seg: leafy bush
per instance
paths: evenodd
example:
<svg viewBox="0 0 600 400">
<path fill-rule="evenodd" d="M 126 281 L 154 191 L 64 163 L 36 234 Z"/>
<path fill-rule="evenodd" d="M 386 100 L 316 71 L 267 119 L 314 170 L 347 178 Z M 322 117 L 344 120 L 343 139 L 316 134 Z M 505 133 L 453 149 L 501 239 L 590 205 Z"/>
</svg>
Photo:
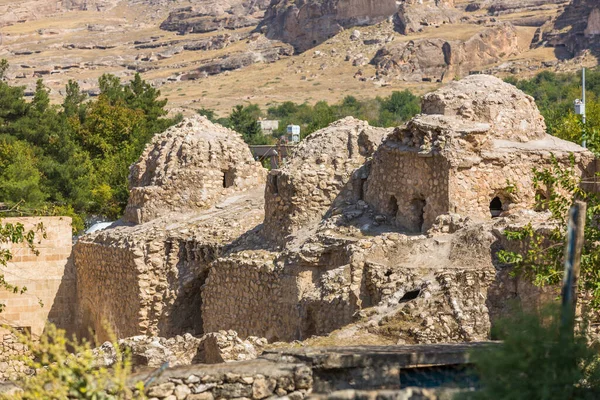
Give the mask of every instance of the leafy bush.
<svg viewBox="0 0 600 400">
<path fill-rule="evenodd" d="M 504 342 L 474 353 L 471 358 L 481 386 L 480 390 L 458 394 L 458 399 L 481 400 L 537 400 L 600 399 L 600 366 L 598 356 L 598 348 L 589 345 L 585 336 L 580 334 L 574 335 L 562 326 L 560 316 L 555 308 L 547 308 L 537 315 L 518 311 L 512 314 L 510 318 L 499 321 L 494 332 Z"/>
<path fill-rule="evenodd" d="M 21 358 L 34 373 L 16 383 L 23 391 L 3 398 L 28 400 L 51 399 L 83 399 L 104 400 L 144 398 L 143 383 L 138 383 L 135 390 L 131 390 L 128 385 L 128 380 L 132 370 L 131 357 L 129 353 L 122 354 L 117 344 L 112 344 L 116 350 L 116 363 L 109 368 L 100 365 L 90 343 L 67 339 L 64 331 L 50 324 L 46 328 L 39 340 L 32 340 L 28 335 L 18 334 L 19 340 L 29 349 L 29 355 Z"/>
<path fill-rule="evenodd" d="M 600 198 L 597 193 L 585 190 L 580 178 L 575 175 L 573 158 L 569 167 L 560 164 L 554 157 L 551 168 L 534 171 L 534 189 L 538 194 L 538 207 L 549 210 L 556 227 L 549 233 L 539 233 L 530 224 L 516 231 L 506 230 L 505 234 L 508 239 L 524 242 L 526 248 L 520 252 L 499 251 L 498 256 L 500 261 L 513 266 L 512 275 L 522 275 L 531 279 L 538 286 L 559 284 L 562 278 L 564 258 L 564 244 L 566 240 L 567 214 L 574 200 L 578 198 L 587 202 L 586 225 L 584 233 L 585 239 L 582 251 L 580 268 L 579 291 L 590 296 L 592 309 L 600 309 L 600 275 L 597 270 L 600 263 L 600 228 L 597 215 L 600 211 Z"/>
</svg>

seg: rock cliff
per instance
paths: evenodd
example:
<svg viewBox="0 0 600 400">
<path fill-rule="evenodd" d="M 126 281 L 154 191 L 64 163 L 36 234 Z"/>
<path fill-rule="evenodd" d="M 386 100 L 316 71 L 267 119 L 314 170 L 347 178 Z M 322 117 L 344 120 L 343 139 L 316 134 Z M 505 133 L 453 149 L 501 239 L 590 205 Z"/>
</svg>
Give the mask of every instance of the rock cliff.
<svg viewBox="0 0 600 400">
<path fill-rule="evenodd" d="M 408 81 L 442 81 L 464 76 L 473 71 L 478 70 L 519 53 L 518 38 L 518 32 L 511 23 L 502 23 L 476 34 L 466 41 L 455 40 L 449 41 L 442 39 L 417 39 L 405 42 L 393 43 L 385 46 L 377 52 L 372 62 L 377 68 L 377 72 L 379 76 L 393 77 Z"/>
<path fill-rule="evenodd" d="M 420 31 L 427 27 L 436 27 L 445 24 L 459 22 L 462 16 L 461 12 L 454 8 L 454 0 L 405 0 L 401 2 L 395 21 L 397 31 L 403 34 L 408 34 Z"/>
<path fill-rule="evenodd" d="M 572 58 L 579 55 L 586 50 L 590 49 L 595 56 L 600 56 L 600 6 L 596 1 L 590 0 L 572 0 L 564 10 L 558 17 L 539 28 L 536 37 L 538 39 L 537 46 L 545 46 L 554 47 L 558 58 Z"/>
<path fill-rule="evenodd" d="M 5 2 L 0 5 L 0 27 L 30 20 L 34 20 L 54 14 L 66 11 L 75 10 L 105 11 L 116 6 L 119 0 L 66 0 L 62 1 L 40 0 L 19 0 L 17 1 Z"/>
<path fill-rule="evenodd" d="M 241 0 L 219 1 L 210 0 L 199 2 L 193 6 L 178 9 L 171 12 L 168 17 L 160 26 L 161 29 L 169 31 L 176 31 L 182 34 L 193 33 L 202 33 L 224 29 L 232 30 L 257 25 L 264 14 L 265 10 L 269 4 L 269 0 Z"/>
<path fill-rule="evenodd" d="M 375 24 L 393 15 L 397 8 L 395 0 L 351 0 L 347 1 L 335 0 L 272 0 L 270 5 L 260 26 L 269 38 L 276 39 L 292 44 L 297 52 L 303 52 L 317 45 L 334 36 L 344 29 L 354 26 L 369 25 Z"/>
</svg>

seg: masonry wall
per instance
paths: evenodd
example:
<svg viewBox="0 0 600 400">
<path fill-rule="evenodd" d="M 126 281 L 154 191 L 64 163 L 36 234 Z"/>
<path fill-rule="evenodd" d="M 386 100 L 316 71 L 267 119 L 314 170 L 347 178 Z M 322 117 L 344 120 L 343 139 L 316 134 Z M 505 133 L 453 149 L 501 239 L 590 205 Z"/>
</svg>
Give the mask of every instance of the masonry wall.
<svg viewBox="0 0 600 400">
<path fill-rule="evenodd" d="M 143 332 L 140 326 L 140 288 L 143 284 L 140 280 L 137 262 L 134 252 L 129 249 L 115 246 L 111 247 L 96 243 L 80 241 L 74 249 L 74 257 L 77 270 L 77 296 L 78 300 L 77 321 L 78 332 L 80 336 L 97 335 L 100 341 L 110 339 L 110 334 L 105 328 L 109 327 L 117 337 L 122 338 L 136 335 Z"/>
<path fill-rule="evenodd" d="M 23 224 L 26 230 L 36 230 L 35 243 L 35 251 L 24 244 L 10 245 L 13 258 L 2 271 L 7 282 L 20 287 L 26 286 L 27 290 L 25 294 L 15 294 L 0 289 L 0 303 L 5 304 L 5 310 L 1 315 L 2 321 L 13 327 L 22 328 L 37 336 L 43 332 L 46 322 L 51 322 L 68 331 L 73 330 L 73 317 L 76 298 L 76 282 L 73 265 L 71 261 L 72 238 L 71 219 L 67 217 L 29 217 L 25 218 L 3 218 L 1 224 Z M 37 256 L 34 251 L 40 252 Z M 42 227 L 40 231 L 36 227 Z"/>
<path fill-rule="evenodd" d="M 367 181 L 366 201 L 372 205 L 380 212 L 390 217 L 395 225 L 410 232 L 423 232 L 430 228 L 438 215 L 447 213 L 449 205 L 448 195 L 449 164 L 442 156 L 420 156 L 417 151 L 396 145 L 392 142 L 383 144 L 379 149 L 373 161 L 371 172 Z"/>
<path fill-rule="evenodd" d="M 258 260 L 249 260 L 226 258 L 214 263 L 202 292 L 202 315 L 205 333 L 230 329 L 235 330 L 242 337 L 253 335 L 267 338 L 269 341 L 292 340 L 300 336 L 300 324 L 298 306 L 298 293 L 295 276 L 285 274 L 268 259 Z"/>
<path fill-rule="evenodd" d="M 533 188 L 534 173 L 533 168 L 540 170 L 552 168 L 552 156 L 551 152 L 527 153 L 518 154 L 512 154 L 502 160 L 494 159 L 485 159 L 480 163 L 467 168 L 451 169 L 449 181 L 450 212 L 478 218 L 491 218 L 490 203 L 496 196 L 501 200 L 503 212 L 515 208 L 534 209 L 536 205 L 536 192 Z M 578 175 L 591 176 L 593 167 L 591 155 L 587 154 L 575 154 L 576 163 L 574 172 Z M 570 153 L 553 153 L 559 163 L 566 168 L 570 168 Z M 548 196 L 543 187 L 537 193 L 541 196 Z"/>
</svg>

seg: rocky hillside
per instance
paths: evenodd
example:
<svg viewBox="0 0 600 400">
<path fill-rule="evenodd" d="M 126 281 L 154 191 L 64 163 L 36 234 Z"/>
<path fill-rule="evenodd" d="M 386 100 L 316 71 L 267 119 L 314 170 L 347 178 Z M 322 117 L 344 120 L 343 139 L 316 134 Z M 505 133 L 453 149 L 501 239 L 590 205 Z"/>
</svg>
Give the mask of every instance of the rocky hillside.
<svg viewBox="0 0 600 400">
<path fill-rule="evenodd" d="M 586 50 L 591 50 L 597 57 L 600 53 L 600 5 L 597 1 L 589 0 L 573 0 L 559 16 L 540 27 L 535 36 L 539 39 L 538 46 L 549 46 L 555 48 L 557 58 L 571 58 L 580 55 Z"/>
<path fill-rule="evenodd" d="M 351 0 L 347 1 L 335 0 L 316 1 L 312 0 L 273 0 L 270 5 L 261 26 L 268 38 L 281 40 L 292 44 L 297 52 L 302 52 L 319 44 L 339 33 L 344 29 L 356 26 L 375 24 L 393 15 L 396 9 L 396 0 Z"/>
<path fill-rule="evenodd" d="M 11 65 L 6 77 L 13 83 L 25 86 L 27 95 L 33 95 L 36 79 L 43 78 L 55 101 L 60 101 L 67 80 L 76 80 L 84 91 L 93 96 L 98 94 L 97 78 L 104 73 L 112 73 L 126 81 L 137 72 L 161 90 L 172 108 L 191 111 L 203 107 L 225 112 L 240 103 L 275 104 L 290 100 L 298 102 L 337 101 L 350 94 L 364 98 L 389 95 L 393 91 L 408 88 L 420 93 L 435 86 L 438 81 L 480 72 L 504 76 L 512 74 L 531 75 L 543 69 L 559 71 L 596 65 L 598 60 L 581 50 L 595 47 L 598 13 L 589 0 L 555 0 L 543 2 L 536 0 L 426 0 L 420 1 L 322 0 L 172 0 L 113 0 L 41 2 L 0 0 L 0 58 L 6 58 Z"/>
</svg>

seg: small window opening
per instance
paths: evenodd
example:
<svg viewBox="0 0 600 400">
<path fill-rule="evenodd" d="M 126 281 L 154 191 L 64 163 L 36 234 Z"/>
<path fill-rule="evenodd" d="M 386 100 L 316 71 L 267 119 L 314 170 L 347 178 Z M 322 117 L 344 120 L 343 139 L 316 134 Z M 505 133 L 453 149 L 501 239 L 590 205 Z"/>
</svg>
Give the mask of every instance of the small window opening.
<svg viewBox="0 0 600 400">
<path fill-rule="evenodd" d="M 223 170 L 223 180 L 222 182 L 223 188 L 228 188 L 234 185 L 234 176 L 232 171 L 230 170 Z"/>
<path fill-rule="evenodd" d="M 358 199 L 360 200 L 364 200 L 365 186 L 367 179 L 360 179 L 360 182 L 358 190 Z"/>
<path fill-rule="evenodd" d="M 269 177 L 273 194 L 278 194 L 278 175 L 270 175 Z"/>
<path fill-rule="evenodd" d="M 422 232 L 423 230 L 425 219 L 425 211 L 426 201 L 423 199 L 414 199 L 411 203 L 416 225 L 415 227 L 417 231 Z"/>
<path fill-rule="evenodd" d="M 499 197 L 496 196 L 490 203 L 490 211 L 492 218 L 496 218 L 500 216 L 500 215 L 503 211 L 503 206 L 502 202 Z"/>
<path fill-rule="evenodd" d="M 418 290 L 413 290 L 405 293 L 399 301 L 399 303 L 402 303 L 410 301 L 416 299 L 421 293 L 421 289 L 416 289 Z"/>
<path fill-rule="evenodd" d="M 389 201 L 388 208 L 389 213 L 395 218 L 397 216 L 399 209 L 398 202 L 395 196 L 391 196 Z"/>
</svg>

